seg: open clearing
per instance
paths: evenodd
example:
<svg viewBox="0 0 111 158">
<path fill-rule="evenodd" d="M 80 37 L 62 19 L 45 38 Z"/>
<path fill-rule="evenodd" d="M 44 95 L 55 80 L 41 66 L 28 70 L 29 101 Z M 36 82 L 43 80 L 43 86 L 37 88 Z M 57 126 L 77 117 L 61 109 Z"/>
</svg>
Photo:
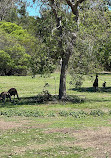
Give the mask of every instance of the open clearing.
<svg viewBox="0 0 111 158">
<path fill-rule="evenodd" d="M 19 95 L 21 99 L 18 103 L 17 99 L 14 104 L 7 101 L 5 105 L 0 102 L 0 151 L 0 158 L 42 158 L 48 157 L 67 158 L 110 158 L 111 156 L 111 95 L 111 90 L 110 86 L 111 74 L 103 74 L 99 75 L 99 88 L 98 92 L 94 92 L 92 88 L 92 81 L 87 78 L 84 82 L 83 87 L 79 89 L 72 88 L 74 87 L 68 84 L 70 79 L 68 77 L 67 84 L 67 89 L 68 95 L 73 95 L 76 102 L 59 102 L 55 101 L 40 103 L 36 102 L 36 95 L 40 93 L 44 89 L 44 85 L 47 81 L 49 84 L 49 86 L 45 88 L 52 94 L 57 95 L 58 89 L 58 85 L 59 75 L 55 73 L 51 76 L 47 78 L 43 78 L 38 75 L 34 80 L 30 76 L 6 77 L 0 77 L 0 85 L 1 91 L 5 91 L 11 87 L 17 88 Z M 101 85 L 103 81 L 107 81 L 107 85 L 106 89 L 102 89 Z M 54 76 L 56 79 L 56 90 L 54 87 L 55 83 L 52 79 Z"/>
</svg>

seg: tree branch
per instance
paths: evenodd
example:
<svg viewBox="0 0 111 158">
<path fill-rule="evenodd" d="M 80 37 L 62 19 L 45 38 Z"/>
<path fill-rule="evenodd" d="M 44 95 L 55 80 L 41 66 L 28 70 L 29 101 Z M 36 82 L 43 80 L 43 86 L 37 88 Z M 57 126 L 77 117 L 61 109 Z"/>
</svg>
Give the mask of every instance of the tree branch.
<svg viewBox="0 0 111 158">
<path fill-rule="evenodd" d="M 73 9 L 75 6 L 76 5 L 69 0 L 66 0 L 67 3 L 71 8 L 73 12 Z"/>
<path fill-rule="evenodd" d="M 66 0 L 67 4 L 71 7 L 73 13 L 75 14 L 74 10 L 76 10 L 80 3 L 84 2 L 86 0 L 77 0 L 77 2 L 75 4 L 69 0 Z"/>
<path fill-rule="evenodd" d="M 53 12 L 57 22 L 58 22 L 58 17 L 55 4 L 54 1 L 55 0 L 49 0 L 50 4 L 50 6 Z"/>
<path fill-rule="evenodd" d="M 76 17 L 75 16 L 75 21 L 79 20 L 78 19 L 78 8 L 79 4 L 83 2 L 84 1 L 86 0 L 77 0 L 77 2 L 76 3 L 69 1 L 71 0 L 66 0 L 67 4 L 71 7 L 72 12 Z"/>
<path fill-rule="evenodd" d="M 78 4 L 83 2 L 84 1 L 86 0 L 77 0 L 76 4 L 77 2 Z"/>
<path fill-rule="evenodd" d="M 54 30 L 62 28 L 61 27 L 61 17 L 59 17 L 56 9 L 57 7 L 54 0 L 49 0 L 51 9 L 52 9 L 54 15 L 57 23 L 56 29 L 55 27 L 52 31 L 52 35 L 54 31 Z"/>
</svg>

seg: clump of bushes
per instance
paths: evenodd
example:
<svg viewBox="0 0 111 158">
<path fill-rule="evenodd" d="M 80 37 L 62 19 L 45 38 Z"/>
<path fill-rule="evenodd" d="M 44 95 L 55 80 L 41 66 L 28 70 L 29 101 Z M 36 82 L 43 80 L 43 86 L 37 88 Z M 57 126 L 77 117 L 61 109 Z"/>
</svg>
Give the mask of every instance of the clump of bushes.
<svg viewBox="0 0 111 158">
<path fill-rule="evenodd" d="M 88 114 L 86 112 L 82 111 L 74 111 L 70 112 L 64 111 L 62 111 L 58 113 L 60 114 L 58 115 L 66 117 L 69 116 L 71 116 L 77 118 L 86 117 Z"/>
<path fill-rule="evenodd" d="M 37 100 L 38 103 L 43 103 L 47 101 L 51 101 L 52 100 L 52 96 L 51 95 L 48 91 L 49 90 L 43 90 L 39 95 L 38 93 Z"/>
<path fill-rule="evenodd" d="M 34 110 L 30 109 L 31 110 L 24 109 L 12 108 L 10 109 L 5 109 L 1 111 L 0 110 L 0 115 L 4 115 L 8 117 L 14 116 L 18 116 L 31 117 L 57 117 L 55 116 L 67 117 L 82 118 L 84 117 L 91 116 L 95 117 L 102 116 L 105 114 L 103 111 L 99 110 L 92 110 L 88 113 L 82 110 L 80 111 L 65 111 L 65 110 L 57 112 L 55 111 L 50 111 L 46 112 L 44 111 L 40 111 L 37 109 L 32 109 Z M 109 114 L 111 114 L 111 111 L 109 111 Z"/>
<path fill-rule="evenodd" d="M 1 110 L 0 115 L 6 115 L 8 117 L 15 116 L 19 116 L 32 117 L 41 117 L 42 116 L 43 118 L 44 114 L 42 111 L 32 110 L 19 110 L 15 109 L 11 109 L 9 110 L 2 111 Z"/>
<path fill-rule="evenodd" d="M 57 115 L 53 112 L 51 111 L 46 115 L 49 117 L 55 117 Z"/>
<path fill-rule="evenodd" d="M 70 115 L 77 118 L 85 117 L 89 114 L 83 111 L 78 111 L 76 112 L 70 112 Z"/>
<path fill-rule="evenodd" d="M 90 115 L 95 116 L 103 116 L 105 113 L 101 110 L 91 110 Z"/>
<path fill-rule="evenodd" d="M 59 115 L 62 116 L 66 117 L 69 116 L 69 112 L 65 111 L 63 111 L 59 112 Z"/>
</svg>

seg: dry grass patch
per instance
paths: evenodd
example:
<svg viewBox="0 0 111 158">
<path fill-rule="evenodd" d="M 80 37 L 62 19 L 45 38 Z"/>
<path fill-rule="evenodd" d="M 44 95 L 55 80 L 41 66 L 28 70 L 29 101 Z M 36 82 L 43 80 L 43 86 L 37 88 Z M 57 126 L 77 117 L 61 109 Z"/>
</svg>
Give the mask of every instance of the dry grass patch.
<svg viewBox="0 0 111 158">
<path fill-rule="evenodd" d="M 22 126 L 24 124 L 13 122 L 7 122 L 3 120 L 0 120 L 0 130 L 5 130 L 17 128 Z"/>
<path fill-rule="evenodd" d="M 38 129 L 48 128 L 46 127 L 52 123 L 46 123 L 48 124 L 44 123 L 34 123 L 36 122 L 29 119 L 18 117 L 13 117 L 12 121 L 7 121 L 5 117 L 5 120 L 4 118 L 0 118 L 0 130 L 8 130 L 20 128 L 33 129 L 40 128 Z"/>
<path fill-rule="evenodd" d="M 111 157 L 111 127 L 101 127 L 94 130 L 95 129 L 79 130 L 77 133 L 77 131 L 73 133 L 73 136 L 77 138 L 77 139 L 74 144 L 74 145 L 79 146 L 81 146 L 83 148 L 91 148 L 93 149 L 91 153 L 90 152 L 90 156 L 94 157 L 95 158 L 106 158 L 106 156 Z"/>
<path fill-rule="evenodd" d="M 71 142 L 66 142 L 66 144 L 62 143 L 62 145 L 71 146 L 78 146 L 82 148 L 86 149 L 90 148 L 91 149 L 88 155 L 88 156 L 92 156 L 94 158 L 106 158 L 108 155 L 108 158 L 111 157 L 111 127 L 100 127 L 95 129 L 89 128 L 82 130 L 75 130 L 72 128 L 68 128 L 58 129 L 60 128 L 54 129 L 49 129 L 43 132 L 48 133 L 56 133 L 71 134 L 69 135 L 75 137 L 75 141 Z"/>
</svg>

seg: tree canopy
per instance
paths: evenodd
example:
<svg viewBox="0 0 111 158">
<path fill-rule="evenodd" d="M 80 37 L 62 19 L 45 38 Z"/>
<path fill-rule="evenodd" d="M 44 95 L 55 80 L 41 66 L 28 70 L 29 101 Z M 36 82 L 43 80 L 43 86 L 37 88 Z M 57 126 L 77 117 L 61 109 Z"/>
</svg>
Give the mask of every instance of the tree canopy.
<svg viewBox="0 0 111 158">
<path fill-rule="evenodd" d="M 25 75 L 28 67 L 30 55 L 27 53 L 27 49 L 25 49 L 26 45 L 28 48 L 29 41 L 31 41 L 30 37 L 26 30 L 23 30 L 22 27 L 19 26 L 13 23 L 7 22 L 0 22 L 0 36 L 1 42 L 0 42 L 1 60 L 1 72 L 0 70 L 1 75 L 7 75 L 22 74 L 22 76 L 25 72 Z"/>
</svg>

